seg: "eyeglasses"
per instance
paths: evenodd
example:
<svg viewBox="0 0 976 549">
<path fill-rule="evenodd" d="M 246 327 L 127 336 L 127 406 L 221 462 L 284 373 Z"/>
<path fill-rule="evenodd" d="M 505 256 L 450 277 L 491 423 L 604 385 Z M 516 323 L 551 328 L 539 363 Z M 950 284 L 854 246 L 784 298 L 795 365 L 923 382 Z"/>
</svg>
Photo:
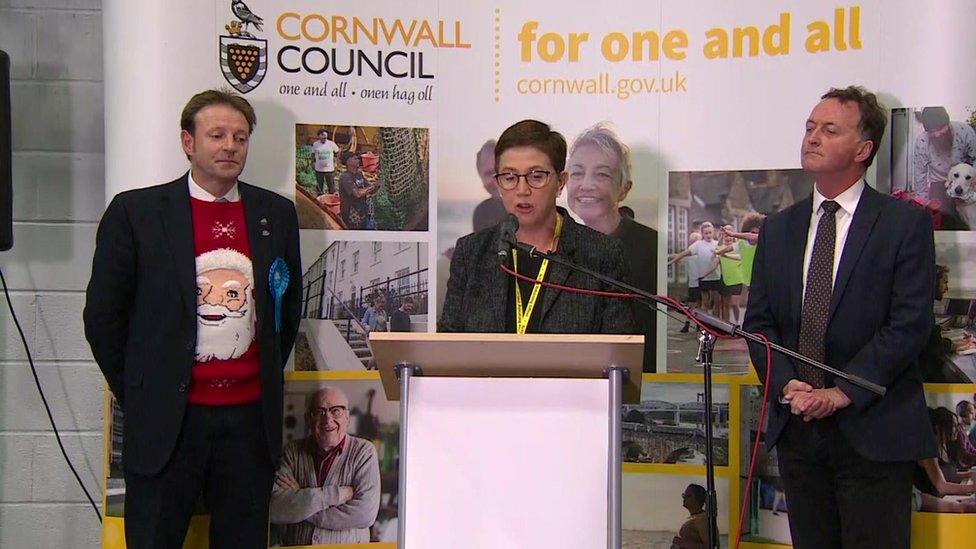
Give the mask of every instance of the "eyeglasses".
<svg viewBox="0 0 976 549">
<path fill-rule="evenodd" d="M 319 407 L 313 408 L 310 412 L 311 417 L 315 419 L 323 419 L 327 414 L 334 419 L 340 419 L 346 412 L 348 407 L 340 405 L 324 408 L 326 407 Z"/>
<path fill-rule="evenodd" d="M 546 185 L 552 172 L 543 170 L 534 170 L 524 174 L 520 174 L 512 172 L 508 172 L 498 173 L 494 175 L 495 180 L 499 187 L 505 190 L 511 190 L 516 188 L 521 178 L 525 178 L 526 182 L 531 188 L 540 189 Z"/>
</svg>

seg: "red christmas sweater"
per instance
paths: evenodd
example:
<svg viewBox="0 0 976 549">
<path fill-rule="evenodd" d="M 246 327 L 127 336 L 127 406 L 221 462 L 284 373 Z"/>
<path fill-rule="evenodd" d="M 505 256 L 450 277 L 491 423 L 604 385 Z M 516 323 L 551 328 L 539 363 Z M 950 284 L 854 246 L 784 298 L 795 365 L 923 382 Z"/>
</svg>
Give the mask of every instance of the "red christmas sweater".
<svg viewBox="0 0 976 549">
<path fill-rule="evenodd" d="M 190 198 L 196 260 L 197 343 L 187 402 L 203 405 L 230 405 L 257 402 L 261 395 L 258 349 L 255 340 L 254 276 L 242 202 L 211 202 Z"/>
</svg>

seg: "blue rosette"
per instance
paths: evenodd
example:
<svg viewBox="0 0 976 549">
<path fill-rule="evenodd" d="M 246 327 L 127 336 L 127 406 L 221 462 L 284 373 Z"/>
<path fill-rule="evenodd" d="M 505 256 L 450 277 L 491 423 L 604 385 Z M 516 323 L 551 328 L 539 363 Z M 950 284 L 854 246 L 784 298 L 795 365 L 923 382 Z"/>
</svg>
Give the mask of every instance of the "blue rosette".
<svg viewBox="0 0 976 549">
<path fill-rule="evenodd" d="M 282 305 L 282 299 L 290 281 L 290 274 L 286 263 L 280 256 L 272 262 L 269 272 L 269 285 L 274 301 L 274 309 L 275 329 L 276 333 L 280 333 L 281 329 Z"/>
</svg>

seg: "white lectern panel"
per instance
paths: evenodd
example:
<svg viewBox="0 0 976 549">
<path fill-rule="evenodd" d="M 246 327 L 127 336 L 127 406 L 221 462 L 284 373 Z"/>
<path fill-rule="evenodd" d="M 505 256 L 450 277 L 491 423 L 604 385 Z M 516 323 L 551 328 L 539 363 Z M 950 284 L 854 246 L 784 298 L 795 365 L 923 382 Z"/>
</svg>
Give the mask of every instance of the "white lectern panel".
<svg viewBox="0 0 976 549">
<path fill-rule="evenodd" d="M 406 512 L 400 523 L 406 534 L 405 549 L 509 549 L 549 547 L 591 549 L 607 546 L 608 440 L 609 381 L 596 379 L 426 378 L 419 376 L 411 380 L 408 406 Z"/>
</svg>

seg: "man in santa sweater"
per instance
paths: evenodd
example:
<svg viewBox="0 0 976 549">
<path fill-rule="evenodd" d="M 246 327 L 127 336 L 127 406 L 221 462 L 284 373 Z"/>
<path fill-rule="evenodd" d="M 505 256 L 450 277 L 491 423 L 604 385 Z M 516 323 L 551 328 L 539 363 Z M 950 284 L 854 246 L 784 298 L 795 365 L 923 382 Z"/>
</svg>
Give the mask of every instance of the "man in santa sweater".
<svg viewBox="0 0 976 549">
<path fill-rule="evenodd" d="M 121 193 L 113 199 L 100 222 L 84 314 L 86 336 L 105 379 L 124 412 L 125 529 L 127 546 L 142 548 L 181 548 L 194 506 L 201 493 L 211 514 L 210 548 L 266 548 L 270 492 L 281 449 L 283 368 L 298 332 L 301 292 L 298 224 L 294 204 L 280 195 L 237 181 L 247 158 L 249 140 L 257 118 L 245 98 L 211 89 L 191 97 L 181 116 L 181 142 L 190 164 L 189 172 L 171 183 Z"/>
</svg>

